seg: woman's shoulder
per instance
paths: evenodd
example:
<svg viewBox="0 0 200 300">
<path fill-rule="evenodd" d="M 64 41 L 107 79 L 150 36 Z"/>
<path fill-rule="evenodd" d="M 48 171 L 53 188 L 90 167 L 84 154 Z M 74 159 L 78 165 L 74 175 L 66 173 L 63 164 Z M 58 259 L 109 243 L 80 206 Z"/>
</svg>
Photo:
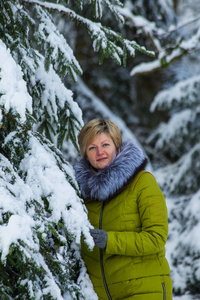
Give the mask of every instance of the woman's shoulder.
<svg viewBox="0 0 200 300">
<path fill-rule="evenodd" d="M 158 184 L 153 174 L 148 171 L 144 170 L 143 170 L 139 172 L 134 179 L 132 183 L 132 186 L 135 188 L 137 186 L 155 185 L 157 186 Z"/>
</svg>

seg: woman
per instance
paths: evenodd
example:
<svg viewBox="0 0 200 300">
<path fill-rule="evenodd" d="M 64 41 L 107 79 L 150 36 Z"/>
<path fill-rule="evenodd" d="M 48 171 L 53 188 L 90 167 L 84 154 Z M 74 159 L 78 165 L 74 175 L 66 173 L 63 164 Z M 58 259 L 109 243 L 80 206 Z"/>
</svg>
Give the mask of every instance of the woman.
<svg viewBox="0 0 200 300">
<path fill-rule="evenodd" d="M 75 166 L 76 177 L 88 211 L 88 218 L 94 227 L 91 231 L 95 246 L 92 252 L 88 250 L 86 244 L 82 244 L 82 255 L 95 291 L 101 300 L 113 299 L 154 300 L 172 300 L 172 283 L 169 276 L 170 272 L 168 263 L 165 257 L 165 247 L 168 231 L 167 210 L 164 197 L 154 177 L 148 172 L 144 170 L 147 163 L 147 159 L 139 147 L 129 142 L 123 143 L 119 129 L 113 122 L 103 119 L 94 119 L 86 124 L 80 132 L 78 139 L 82 158 Z"/>
</svg>

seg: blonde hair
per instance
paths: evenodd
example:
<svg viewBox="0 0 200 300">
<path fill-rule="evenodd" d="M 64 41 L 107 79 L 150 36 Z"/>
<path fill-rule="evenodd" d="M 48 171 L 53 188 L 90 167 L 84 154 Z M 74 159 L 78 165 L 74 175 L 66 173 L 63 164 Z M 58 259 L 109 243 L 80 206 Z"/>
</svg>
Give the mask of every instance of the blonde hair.
<svg viewBox="0 0 200 300">
<path fill-rule="evenodd" d="M 101 133 L 105 133 L 109 135 L 112 139 L 116 147 L 117 152 L 121 147 L 122 145 L 122 139 L 120 131 L 117 125 L 113 122 L 109 120 L 100 118 L 98 118 L 90 121 L 84 125 L 79 134 L 78 139 L 80 150 L 82 157 L 86 159 L 86 150 L 88 146 L 97 135 Z"/>
</svg>

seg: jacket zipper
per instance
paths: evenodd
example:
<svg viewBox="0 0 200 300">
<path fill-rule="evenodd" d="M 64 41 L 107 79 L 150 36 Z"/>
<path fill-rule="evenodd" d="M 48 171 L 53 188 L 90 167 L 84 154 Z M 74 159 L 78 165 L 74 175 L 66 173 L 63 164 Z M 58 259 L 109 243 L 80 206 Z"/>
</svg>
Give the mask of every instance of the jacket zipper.
<svg viewBox="0 0 200 300">
<path fill-rule="evenodd" d="M 166 284 L 162 283 L 163 291 L 163 300 L 166 300 L 166 294 L 165 285 Z"/>
<path fill-rule="evenodd" d="M 102 275 L 105 289 L 109 300 L 113 300 L 112 299 L 110 295 L 106 281 L 104 270 L 103 263 L 103 251 L 105 250 L 101 249 L 100 250 L 100 262 Z M 101 210 L 100 219 L 99 225 L 99 229 L 102 229 L 102 224 L 103 212 L 105 204 L 105 202 L 103 202 Z"/>
</svg>

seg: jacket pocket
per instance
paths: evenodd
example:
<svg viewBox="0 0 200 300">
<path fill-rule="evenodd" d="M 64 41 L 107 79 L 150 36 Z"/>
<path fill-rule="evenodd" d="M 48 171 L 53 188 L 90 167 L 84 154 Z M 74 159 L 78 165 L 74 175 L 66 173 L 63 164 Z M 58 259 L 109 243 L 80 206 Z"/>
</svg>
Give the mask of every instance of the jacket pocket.
<svg viewBox="0 0 200 300">
<path fill-rule="evenodd" d="M 166 300 L 166 291 L 164 282 L 162 282 L 163 294 L 163 300 Z"/>
</svg>

